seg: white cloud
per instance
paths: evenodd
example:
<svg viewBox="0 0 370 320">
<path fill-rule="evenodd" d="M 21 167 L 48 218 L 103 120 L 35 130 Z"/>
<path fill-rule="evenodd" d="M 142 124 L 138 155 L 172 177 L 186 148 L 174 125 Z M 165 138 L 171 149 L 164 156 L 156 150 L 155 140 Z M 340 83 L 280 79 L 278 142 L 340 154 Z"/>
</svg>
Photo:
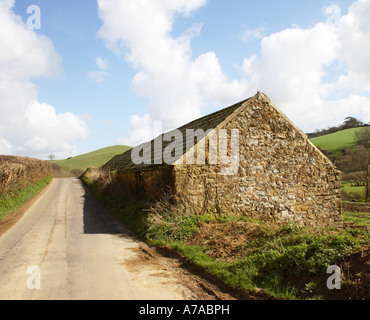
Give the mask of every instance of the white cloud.
<svg viewBox="0 0 370 320">
<path fill-rule="evenodd" d="M 142 143 L 150 140 L 155 138 L 154 126 L 153 122 L 148 114 L 143 115 L 145 116 L 134 115 L 131 117 L 130 122 L 131 128 L 124 138 L 119 138 L 116 143 L 129 146 L 136 146 Z"/>
<path fill-rule="evenodd" d="M 248 29 L 243 32 L 241 36 L 241 39 L 244 41 L 249 41 L 255 39 L 263 39 L 265 35 L 264 34 L 265 28 L 261 27 L 262 28 L 252 29 Z"/>
<path fill-rule="evenodd" d="M 266 92 L 278 106 L 283 108 L 292 117 L 297 121 L 306 113 L 316 112 L 315 106 L 319 100 L 322 93 L 321 82 L 321 78 L 325 75 L 325 71 L 324 67 L 330 64 L 335 58 L 336 35 L 332 31 L 332 27 L 322 23 L 318 23 L 313 29 L 290 28 L 263 38 L 261 45 L 261 52 L 259 56 L 253 56 L 249 59 L 245 59 L 243 69 L 250 78 L 250 82 L 256 90 L 260 89 Z M 303 119 L 299 126 L 304 127 L 306 121 Z"/>
<path fill-rule="evenodd" d="M 108 60 L 100 57 L 97 57 L 95 60 L 96 65 L 97 65 L 100 70 L 101 71 L 93 71 L 88 73 L 88 75 L 91 81 L 99 83 L 105 81 L 106 77 L 110 75 L 108 72 L 102 70 L 106 70 L 108 67 Z"/>
<path fill-rule="evenodd" d="M 0 142 L 0 152 L 11 154 L 46 158 L 51 152 L 61 157 L 66 156 L 75 151 L 74 142 L 87 137 L 88 131 L 87 125 L 77 116 L 71 113 L 57 114 L 55 108 L 49 105 L 39 102 L 37 90 L 31 79 L 38 77 L 45 77 L 58 74 L 61 69 L 60 64 L 61 58 L 55 50 L 49 38 L 39 35 L 25 27 L 20 17 L 15 15 L 12 9 L 14 1 L 6 0 L 0 0 Z M 67 129 L 67 133 L 60 129 Z"/>
<path fill-rule="evenodd" d="M 132 80 L 132 88 L 137 95 L 149 97 L 148 117 L 153 121 L 163 120 L 163 130 L 169 130 L 195 118 L 201 116 L 203 108 L 211 104 L 226 105 L 246 96 L 246 85 L 236 80 L 230 82 L 223 72 L 215 53 L 209 52 L 194 58 L 192 57 L 191 42 L 192 38 L 199 35 L 203 24 L 196 24 L 177 38 L 171 36 L 172 27 L 176 14 L 188 15 L 206 4 L 206 0 L 145 0 L 130 0 L 126 1 L 112 0 L 99 0 L 99 15 L 103 23 L 98 35 L 105 40 L 108 47 L 118 54 L 124 53 L 126 61 L 139 71 Z"/>
<path fill-rule="evenodd" d="M 370 22 L 369 18 L 370 10 L 370 0 L 359 0 L 350 6 L 348 14 L 342 17 L 339 23 L 338 34 L 339 42 L 338 51 L 337 49 L 338 58 L 345 63 L 348 69 L 348 74 L 341 77 L 341 82 L 351 86 L 363 90 L 370 91 Z"/>
<path fill-rule="evenodd" d="M 370 21 L 366 18 L 370 12 L 370 0 L 360 0 L 353 3 L 347 15 L 340 17 L 340 7 L 332 6 L 323 9 L 326 15 L 330 15 L 325 23 L 318 23 L 311 28 L 305 29 L 294 27 L 277 32 L 263 38 L 261 42 L 261 53 L 245 59 L 242 69 L 250 84 L 256 90 L 264 90 L 278 106 L 302 129 L 307 131 L 339 124 L 348 116 L 355 116 L 366 122 L 370 120 L 370 100 L 366 97 L 370 90 Z M 331 71 L 335 71 L 336 77 L 326 80 Z"/>
<path fill-rule="evenodd" d="M 370 90 L 370 21 L 367 17 L 370 11 L 370 0 L 358 0 L 350 7 L 347 15 L 341 16 L 340 8 L 334 5 L 322 9 L 327 19 L 307 29 L 296 26 L 265 36 L 262 28 L 244 31 L 244 40 L 256 38 L 261 40 L 261 52 L 245 58 L 241 69 L 242 75 L 240 79 L 228 79 L 221 66 L 215 52 L 207 52 L 197 57 L 192 56 L 191 39 L 200 34 L 202 24 L 198 24 L 177 38 L 171 36 L 173 22 L 177 14 L 188 15 L 206 4 L 206 0 L 150 0 L 98 0 L 99 15 L 103 23 L 98 35 L 105 40 L 107 47 L 119 54 L 124 54 L 125 59 L 138 71 L 132 81 L 132 87 L 138 96 L 150 97 L 147 118 L 140 122 L 143 128 L 158 120 L 163 120 L 163 130 L 169 130 L 201 115 L 204 107 L 211 105 L 220 108 L 248 97 L 259 90 L 263 91 L 304 131 L 340 124 L 346 116 L 355 115 L 365 122 L 370 120 L 369 100 L 366 96 Z M 132 129 L 128 136 L 133 132 L 134 124 L 139 116 L 135 115 L 132 120 Z"/>
<path fill-rule="evenodd" d="M 106 59 L 100 58 L 102 57 L 97 57 L 95 60 L 96 63 L 99 68 L 99 69 L 103 70 L 107 69 L 108 65 L 108 60 Z"/>
<path fill-rule="evenodd" d="M 102 71 L 91 71 L 93 72 L 89 72 L 88 75 L 91 81 L 99 83 L 104 81 L 109 74 L 109 73 Z"/>
<path fill-rule="evenodd" d="M 12 145 L 8 141 L 4 139 L 0 139 L 0 155 L 7 155 L 11 153 L 12 151 Z"/>
</svg>

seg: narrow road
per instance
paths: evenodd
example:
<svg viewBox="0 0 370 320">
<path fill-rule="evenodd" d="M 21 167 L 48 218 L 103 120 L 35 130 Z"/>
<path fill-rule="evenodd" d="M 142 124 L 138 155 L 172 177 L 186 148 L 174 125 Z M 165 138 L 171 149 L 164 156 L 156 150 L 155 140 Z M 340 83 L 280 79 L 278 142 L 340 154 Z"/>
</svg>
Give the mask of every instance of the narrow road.
<svg viewBox="0 0 370 320">
<path fill-rule="evenodd" d="M 180 280 L 179 275 L 159 257 L 154 257 L 143 252 L 143 244 L 138 241 L 123 227 L 115 221 L 84 187 L 80 179 L 64 178 L 53 180 L 47 190 L 27 211 L 19 221 L 0 237 L 0 299 L 55 300 L 101 299 L 110 300 L 148 300 L 196 299 L 200 297 Z"/>
</svg>

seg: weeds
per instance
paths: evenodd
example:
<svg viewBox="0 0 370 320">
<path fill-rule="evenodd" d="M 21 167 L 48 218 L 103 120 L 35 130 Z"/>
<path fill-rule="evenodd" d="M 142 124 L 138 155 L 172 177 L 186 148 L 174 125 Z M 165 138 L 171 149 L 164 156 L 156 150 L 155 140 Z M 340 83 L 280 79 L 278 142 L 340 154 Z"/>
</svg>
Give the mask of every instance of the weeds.
<svg viewBox="0 0 370 320">
<path fill-rule="evenodd" d="M 342 258 L 361 250 L 361 246 L 368 242 L 368 233 L 361 230 L 322 231 L 314 235 L 312 230 L 291 224 L 285 224 L 278 227 L 272 227 L 263 222 L 259 222 L 252 235 L 253 240 L 239 247 L 239 250 L 244 251 L 245 256 L 230 263 L 208 256 L 211 248 L 206 246 L 188 245 L 187 240 L 191 239 L 199 230 L 200 225 L 218 221 L 213 217 L 208 216 L 198 217 L 187 217 L 169 208 L 161 211 L 157 204 L 155 212 L 150 215 L 147 235 L 153 244 L 162 245 L 171 245 L 188 259 L 208 272 L 218 277 L 235 289 L 252 291 L 256 288 L 263 288 L 266 294 L 281 298 L 294 299 L 307 294 L 313 295 L 318 286 L 311 282 L 299 289 L 289 284 L 304 275 L 313 277 L 319 275 L 325 275 L 328 266 L 338 263 Z M 223 218 L 221 224 L 228 222 L 238 220 L 234 216 L 229 219 Z M 249 226 L 247 221 L 239 220 L 245 223 L 246 233 Z M 214 238 L 216 235 L 209 234 L 209 238 Z"/>
<path fill-rule="evenodd" d="M 359 213 L 348 212 L 344 212 L 343 214 L 343 218 L 344 222 L 352 223 L 357 225 L 358 226 L 367 226 L 369 229 L 370 227 L 370 217 L 369 213 L 364 213 L 357 212 Z"/>
<path fill-rule="evenodd" d="M 168 198 L 163 201 L 159 201 L 151 205 L 147 211 L 149 212 L 147 223 L 147 232 L 146 237 L 149 242 L 159 245 L 160 244 L 167 245 L 168 243 L 179 242 L 183 242 L 192 236 L 197 232 L 196 222 L 196 218 L 183 215 L 180 211 Z"/>
</svg>

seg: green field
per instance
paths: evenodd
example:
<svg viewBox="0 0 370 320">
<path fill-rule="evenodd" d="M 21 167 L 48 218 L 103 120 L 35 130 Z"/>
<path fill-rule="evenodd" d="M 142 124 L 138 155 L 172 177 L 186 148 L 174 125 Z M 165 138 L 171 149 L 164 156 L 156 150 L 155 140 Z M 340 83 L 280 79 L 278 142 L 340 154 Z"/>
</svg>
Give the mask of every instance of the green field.
<svg viewBox="0 0 370 320">
<path fill-rule="evenodd" d="M 352 192 L 360 194 L 364 194 L 365 192 L 365 186 L 351 186 L 351 183 L 349 182 L 344 181 L 342 182 L 343 190 L 348 193 Z"/>
<path fill-rule="evenodd" d="M 334 154 L 332 155 L 337 155 L 341 153 L 343 149 L 350 148 L 354 147 L 356 144 L 354 138 L 354 134 L 358 131 L 364 130 L 367 128 L 350 128 L 352 129 L 347 129 L 330 134 L 310 139 L 313 144 L 323 150 L 329 150 Z"/>
<path fill-rule="evenodd" d="M 76 169 L 86 170 L 89 167 L 98 167 L 103 165 L 116 155 L 122 154 L 124 152 L 131 148 L 130 147 L 121 145 L 116 145 L 118 146 L 113 146 L 101 149 L 81 155 L 74 157 L 70 159 L 60 160 L 54 160 L 49 162 L 53 163 L 58 164 L 63 167 L 67 167 L 71 170 Z"/>
<path fill-rule="evenodd" d="M 355 132 L 365 130 L 369 127 L 361 128 L 353 128 L 340 131 L 330 134 L 317 137 L 310 139 L 311 142 L 322 150 L 331 150 L 331 156 L 337 156 L 341 154 L 343 150 L 348 148 L 352 148 L 356 145 L 355 138 Z M 350 182 L 342 180 L 343 190 L 348 194 L 358 194 L 358 198 L 363 198 L 365 194 L 365 186 L 360 186 L 352 187 Z"/>
</svg>

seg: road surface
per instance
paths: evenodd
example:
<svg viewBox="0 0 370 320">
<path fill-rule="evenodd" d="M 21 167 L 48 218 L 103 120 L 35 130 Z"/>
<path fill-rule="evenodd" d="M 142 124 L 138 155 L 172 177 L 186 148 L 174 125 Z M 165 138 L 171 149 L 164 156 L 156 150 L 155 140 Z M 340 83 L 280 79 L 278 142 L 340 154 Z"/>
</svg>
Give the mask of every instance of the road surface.
<svg viewBox="0 0 370 320">
<path fill-rule="evenodd" d="M 148 300 L 196 299 L 200 298 L 189 285 L 184 285 L 176 271 L 160 257 L 155 257 L 145 252 L 143 244 L 138 241 L 123 227 L 114 220 L 84 187 L 80 179 L 64 178 L 53 180 L 44 193 L 24 214 L 12 227 L 0 236 L 0 299 L 45 300 L 103 300 Z"/>
</svg>

